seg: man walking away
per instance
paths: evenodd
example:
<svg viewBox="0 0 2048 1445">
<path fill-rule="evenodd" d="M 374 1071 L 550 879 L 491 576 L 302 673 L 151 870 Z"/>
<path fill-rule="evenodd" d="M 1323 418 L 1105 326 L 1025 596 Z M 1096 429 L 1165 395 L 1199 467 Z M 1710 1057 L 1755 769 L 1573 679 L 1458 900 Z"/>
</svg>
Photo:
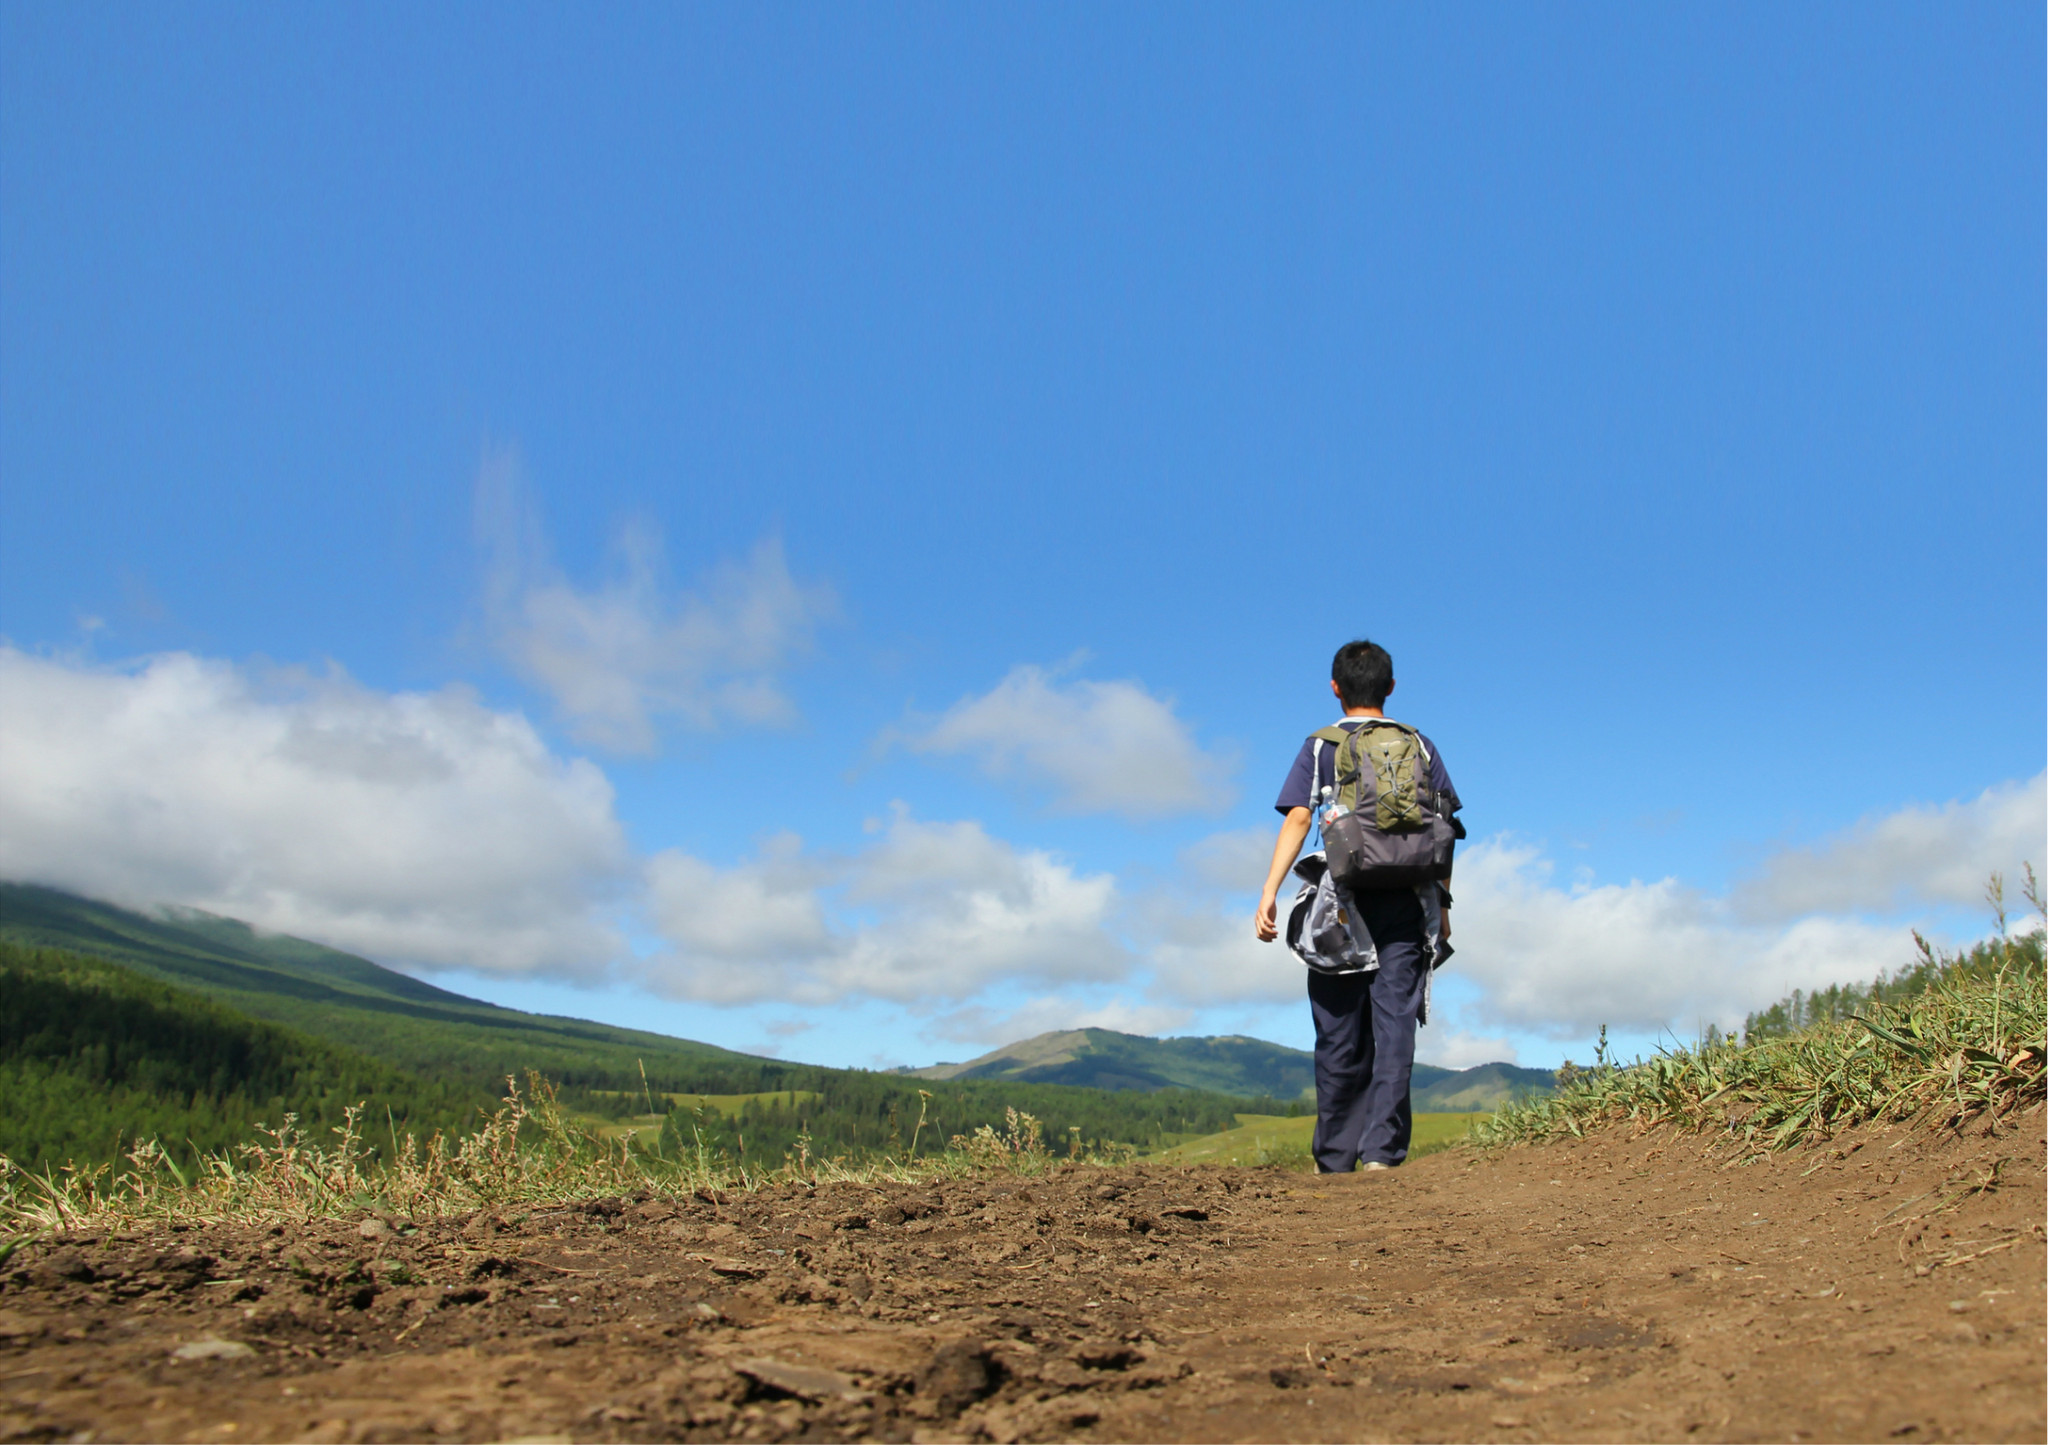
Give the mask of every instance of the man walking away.
<svg viewBox="0 0 2048 1445">
<path fill-rule="evenodd" d="M 1319 1173 L 1394 1168 L 1407 1158 L 1412 1128 L 1410 1089 L 1417 1023 L 1425 1011 L 1430 969 L 1448 953 L 1450 894 L 1437 882 L 1361 888 L 1344 895 L 1370 940 L 1360 955 L 1326 966 L 1311 958 L 1306 984 L 1315 1026 L 1317 1122 L 1312 1149 Z M 1255 936 L 1269 942 L 1278 935 L 1277 893 L 1321 809 L 1336 793 L 1337 747 L 1328 744 L 1335 732 L 1326 729 L 1304 741 L 1274 805 L 1284 817 L 1255 919 Z M 1348 642 L 1332 659 L 1331 688 L 1345 712 L 1337 727 L 1350 734 L 1385 716 L 1384 706 L 1395 685 L 1390 654 L 1369 640 Z M 1440 814 L 1447 818 L 1461 807 L 1438 749 L 1418 733 Z"/>
</svg>

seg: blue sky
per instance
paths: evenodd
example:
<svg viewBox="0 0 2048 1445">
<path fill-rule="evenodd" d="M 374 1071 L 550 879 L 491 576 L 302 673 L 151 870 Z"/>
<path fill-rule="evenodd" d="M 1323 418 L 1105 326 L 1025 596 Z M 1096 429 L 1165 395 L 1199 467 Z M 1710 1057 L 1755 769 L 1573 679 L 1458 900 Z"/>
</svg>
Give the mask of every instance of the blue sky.
<svg viewBox="0 0 2048 1445">
<path fill-rule="evenodd" d="M 1362 634 L 1394 652 L 1399 715 L 1439 741 L 1469 807 L 1454 960 L 1424 1057 L 1554 1063 L 1606 1020 L 1632 1045 L 1903 960 L 1907 926 L 1980 931 L 1982 875 L 2043 859 L 2043 18 L 2030 7 L 1136 8 L 192 8 L 18 5 L 0 10 L 0 790 L 0 871 L 136 902 L 188 902 L 353 948 L 485 996 L 838 1064 L 929 1062 L 1075 1021 L 1309 1041 L 1296 972 L 1248 934 L 1278 782 L 1303 734 L 1326 720 L 1329 653 Z"/>
</svg>

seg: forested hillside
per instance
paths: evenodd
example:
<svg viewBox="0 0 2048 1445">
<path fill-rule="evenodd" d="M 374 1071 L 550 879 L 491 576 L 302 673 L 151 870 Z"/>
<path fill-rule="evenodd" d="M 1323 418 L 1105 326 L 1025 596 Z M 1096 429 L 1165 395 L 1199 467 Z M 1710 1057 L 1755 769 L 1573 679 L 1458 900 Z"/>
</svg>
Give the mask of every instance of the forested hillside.
<svg viewBox="0 0 2048 1445">
<path fill-rule="evenodd" d="M 426 1081 L 370 1057 L 249 1016 L 207 998 L 160 983 L 114 963 L 73 953 L 0 943 L 0 1154 L 35 1171 L 70 1161 L 104 1162 L 142 1139 L 153 1138 L 183 1162 L 243 1142 L 259 1121 L 276 1125 L 288 1111 L 316 1130 L 341 1121 L 343 1108 L 361 1102 L 380 1135 L 394 1128 L 424 1132 L 463 1125 L 486 1097 L 453 1081 Z"/>
</svg>

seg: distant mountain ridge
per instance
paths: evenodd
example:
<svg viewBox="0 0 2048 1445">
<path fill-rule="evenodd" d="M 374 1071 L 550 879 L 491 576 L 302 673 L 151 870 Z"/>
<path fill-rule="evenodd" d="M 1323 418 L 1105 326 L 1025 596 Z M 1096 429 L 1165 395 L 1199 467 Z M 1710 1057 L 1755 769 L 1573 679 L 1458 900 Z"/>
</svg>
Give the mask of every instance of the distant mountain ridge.
<svg viewBox="0 0 2048 1445">
<path fill-rule="evenodd" d="M 946 1080 L 965 1078 L 1011 1079 L 1026 1082 L 1086 1083 L 1090 1087 L 1124 1090 L 1193 1087 L 1240 1095 L 1292 1099 L 1313 1087 L 1312 1056 L 1295 1049 L 1244 1036 L 1160 1039 L 1095 1028 L 1051 1032 L 1015 1042 L 970 1061 L 904 1071 L 917 1077 Z"/>
<path fill-rule="evenodd" d="M 939 1080 L 985 1079 L 1073 1085 L 1115 1090 L 1194 1088 L 1248 1097 L 1313 1100 L 1314 1092 L 1313 1054 L 1242 1035 L 1160 1039 L 1097 1028 L 1049 1032 L 1006 1045 L 970 1061 L 901 1070 L 907 1076 Z M 1550 1090 L 1555 1080 L 1550 1072 L 1497 1062 L 1458 1071 L 1422 1063 L 1414 1067 L 1412 1100 L 1417 1111 L 1460 1112 L 1492 1108 L 1511 1097 Z"/>
</svg>

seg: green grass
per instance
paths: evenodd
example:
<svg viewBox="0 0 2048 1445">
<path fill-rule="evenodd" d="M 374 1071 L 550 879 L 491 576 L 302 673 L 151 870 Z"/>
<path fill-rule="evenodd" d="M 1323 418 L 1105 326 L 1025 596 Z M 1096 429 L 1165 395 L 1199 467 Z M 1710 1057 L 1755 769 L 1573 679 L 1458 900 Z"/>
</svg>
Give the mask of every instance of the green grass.
<svg viewBox="0 0 2048 1445">
<path fill-rule="evenodd" d="M 824 1096 L 813 1090 L 778 1090 L 736 1094 L 693 1094 L 670 1091 L 651 1094 L 653 1098 L 685 1115 L 704 1113 L 728 1120 L 741 1118 L 750 1106 L 790 1109 L 820 1102 Z M 618 1119 L 576 1112 L 574 1117 L 606 1139 L 635 1135 L 650 1139 L 660 1137 L 669 1116 L 665 1113 L 634 1113 Z M 623 1098 L 629 1102 L 641 1097 L 629 1091 L 594 1090 L 595 1096 Z"/>
<path fill-rule="evenodd" d="M 2000 1119 L 2044 1103 L 2044 1056 L 2048 1056 L 2048 985 L 2044 985 L 2041 933 L 2021 939 L 1996 938 L 1954 955 L 1943 955 L 1924 944 L 1916 992 L 1892 999 L 1866 992 L 1860 1013 L 1844 1021 L 1823 1021 L 1792 1033 L 1668 1050 L 1630 1065 L 1563 1070 L 1555 1095 L 1508 1105 L 1478 1127 L 1474 1141 L 1490 1147 L 1582 1136 L 1592 1129 L 1625 1125 L 1642 1132 L 1662 1125 L 1719 1136 L 1748 1157 L 1828 1138 L 1839 1130 L 1874 1121 L 1907 1120 L 1939 1128 L 1998 1127 Z"/>
<path fill-rule="evenodd" d="M 1239 1114 L 1237 1128 L 1184 1142 L 1145 1157 L 1150 1160 L 1170 1164 L 1252 1166 L 1272 1164 L 1311 1170 L 1310 1144 L 1316 1120 L 1313 1115 L 1298 1117 Z M 1486 1113 L 1415 1113 L 1410 1159 L 1443 1149 L 1462 1139 L 1476 1122 L 1489 1118 Z"/>
</svg>

